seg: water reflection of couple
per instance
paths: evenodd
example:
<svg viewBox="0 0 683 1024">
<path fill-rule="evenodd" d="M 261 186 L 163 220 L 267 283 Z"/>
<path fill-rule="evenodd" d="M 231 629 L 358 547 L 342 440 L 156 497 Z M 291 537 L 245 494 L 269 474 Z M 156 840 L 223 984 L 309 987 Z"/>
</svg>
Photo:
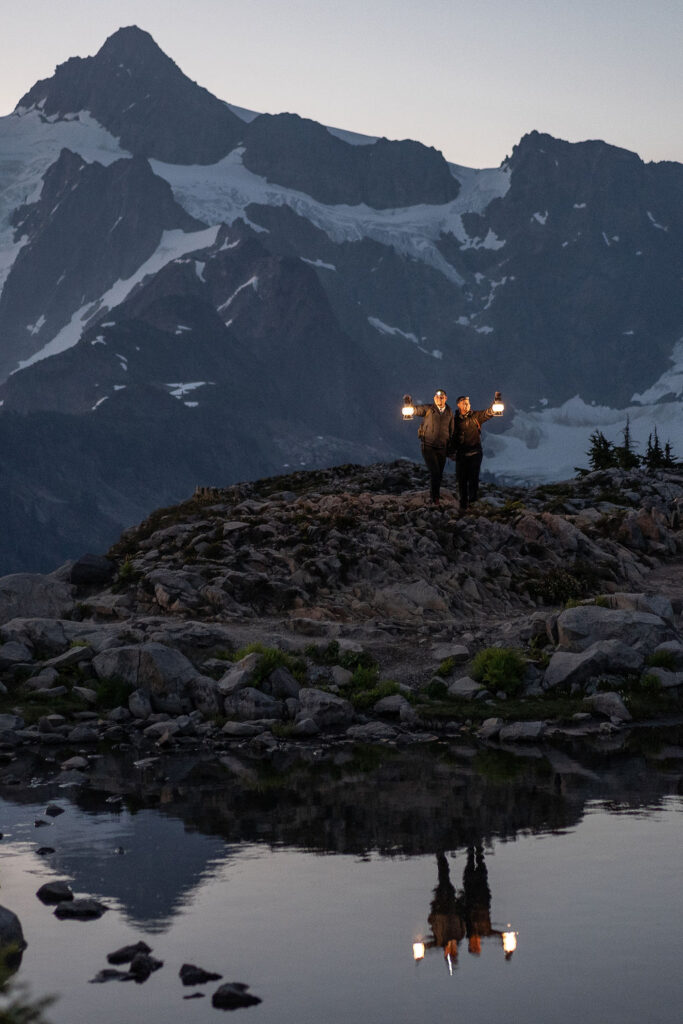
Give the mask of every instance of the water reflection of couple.
<svg viewBox="0 0 683 1024">
<path fill-rule="evenodd" d="M 431 912 L 428 919 L 434 937 L 425 944 L 426 948 L 441 947 L 451 969 L 457 960 L 460 944 L 467 936 L 469 953 L 476 955 L 481 953 L 482 938 L 494 938 L 503 943 L 503 933 L 492 928 L 490 916 L 491 896 L 482 846 L 468 847 L 466 864 L 463 875 L 463 888 L 457 893 L 451 881 L 448 862 L 444 852 L 437 852 L 438 881 L 431 904 Z M 511 952 L 506 952 L 506 959 L 510 959 Z"/>
</svg>

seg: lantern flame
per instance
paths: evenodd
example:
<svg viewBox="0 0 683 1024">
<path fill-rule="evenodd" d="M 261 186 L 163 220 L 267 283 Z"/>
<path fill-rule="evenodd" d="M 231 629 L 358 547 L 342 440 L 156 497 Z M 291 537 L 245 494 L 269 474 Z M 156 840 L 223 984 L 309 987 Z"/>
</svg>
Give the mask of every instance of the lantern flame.
<svg viewBox="0 0 683 1024">
<path fill-rule="evenodd" d="M 414 405 L 407 404 L 402 407 L 402 416 L 404 420 L 412 420 L 414 413 Z"/>
<path fill-rule="evenodd" d="M 494 416 L 502 416 L 505 408 L 504 403 L 500 399 L 493 402 L 491 408 Z"/>
<path fill-rule="evenodd" d="M 425 955 L 425 946 L 423 942 L 413 942 L 413 955 L 415 961 L 419 961 L 423 959 Z"/>
<path fill-rule="evenodd" d="M 517 933 L 513 931 L 507 931 L 502 933 L 503 944 L 503 948 L 506 955 L 512 954 L 517 949 Z"/>
</svg>

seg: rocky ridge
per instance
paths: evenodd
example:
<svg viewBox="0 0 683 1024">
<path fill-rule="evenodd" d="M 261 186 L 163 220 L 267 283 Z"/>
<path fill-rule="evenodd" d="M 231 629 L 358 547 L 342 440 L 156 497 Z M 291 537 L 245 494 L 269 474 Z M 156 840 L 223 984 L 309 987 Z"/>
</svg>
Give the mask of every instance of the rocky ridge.
<svg viewBox="0 0 683 1024">
<path fill-rule="evenodd" d="M 87 556 L 46 576 L 19 574 L 0 579 L 0 762 L 7 780 L 20 747 L 59 748 L 64 771 L 83 775 L 100 740 L 139 754 L 139 763 L 163 750 L 198 748 L 224 759 L 243 749 L 265 759 L 287 745 L 349 742 L 418 743 L 462 734 L 488 744 L 549 741 L 621 729 L 634 717 L 680 713 L 683 672 L 680 511 L 683 477 L 675 472 L 600 472 L 567 483 L 528 490 L 486 486 L 475 512 L 461 516 L 453 498 L 434 508 L 426 503 L 424 470 L 410 462 L 348 466 L 199 492 L 180 506 L 160 510 L 121 538 L 105 558 Z M 498 674 L 481 654 L 492 648 L 500 663 Z"/>
</svg>

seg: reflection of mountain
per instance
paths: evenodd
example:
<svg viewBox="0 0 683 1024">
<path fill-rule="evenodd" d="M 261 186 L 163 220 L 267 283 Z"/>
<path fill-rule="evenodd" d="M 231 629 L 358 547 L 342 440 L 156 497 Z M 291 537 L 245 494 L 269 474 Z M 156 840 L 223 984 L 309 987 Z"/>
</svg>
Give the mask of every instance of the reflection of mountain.
<svg viewBox="0 0 683 1024">
<path fill-rule="evenodd" d="M 45 804 L 32 804 L 16 807 L 3 801 L 0 805 L 0 818 L 10 839 L 54 847 L 55 853 L 44 862 L 61 877 L 70 879 L 74 892 L 117 902 L 131 925 L 148 933 L 165 931 L 171 920 L 192 897 L 192 893 L 211 870 L 212 864 L 225 855 L 225 844 L 220 840 L 196 833 L 186 834 L 181 821 L 149 810 L 117 814 L 102 810 L 99 814 L 84 812 L 59 799 L 66 812 L 54 819 L 51 828 L 35 829 L 34 819 L 44 818 Z"/>
<path fill-rule="evenodd" d="M 509 840 L 522 833 L 543 833 L 575 828 L 589 802 L 600 799 L 620 809 L 657 807 L 665 795 L 676 791 L 679 778 L 653 769 L 642 755 L 621 752 L 609 758 L 583 750 L 583 764 L 557 752 L 528 749 L 522 758 L 491 750 L 477 752 L 459 747 L 357 748 L 345 744 L 324 754 L 313 749 L 281 750 L 269 760 L 230 753 L 220 762 L 196 756 L 159 758 L 145 768 L 109 754 L 93 762 L 89 786 L 61 790 L 51 783 L 40 789 L 3 785 L 3 831 L 17 833 L 16 823 L 24 822 L 23 840 L 57 849 L 46 863 L 72 880 L 75 891 L 118 900 L 125 916 L 138 927 L 150 932 L 163 930 L 205 877 L 231 855 L 229 845 L 246 842 L 352 854 L 414 855 L 485 846 L 495 840 Z M 22 753 L 12 765 L 13 778 L 45 778 L 45 764 L 29 753 Z M 53 828 L 33 829 L 49 798 L 56 799 L 68 812 L 53 820 Z M 118 816 L 105 801 L 111 795 L 122 796 L 126 810 Z M 469 866 L 468 884 L 472 890 L 482 863 L 475 858 Z"/>
</svg>

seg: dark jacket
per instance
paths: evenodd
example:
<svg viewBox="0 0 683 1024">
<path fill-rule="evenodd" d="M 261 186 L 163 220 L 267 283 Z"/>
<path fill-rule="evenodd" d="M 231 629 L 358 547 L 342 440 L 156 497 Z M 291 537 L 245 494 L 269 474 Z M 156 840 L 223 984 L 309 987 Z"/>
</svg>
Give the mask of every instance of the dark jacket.
<svg viewBox="0 0 683 1024">
<path fill-rule="evenodd" d="M 418 430 L 418 435 L 423 445 L 448 451 L 452 445 L 455 419 L 453 412 L 447 404 L 441 414 L 434 403 L 427 405 L 418 405 L 414 407 L 414 415 L 425 418 Z"/>
<path fill-rule="evenodd" d="M 463 416 L 459 411 L 455 416 L 454 432 L 452 450 L 456 456 L 465 456 L 482 452 L 481 437 L 481 425 L 494 415 L 490 407 L 485 410 L 471 411 Z"/>
</svg>

